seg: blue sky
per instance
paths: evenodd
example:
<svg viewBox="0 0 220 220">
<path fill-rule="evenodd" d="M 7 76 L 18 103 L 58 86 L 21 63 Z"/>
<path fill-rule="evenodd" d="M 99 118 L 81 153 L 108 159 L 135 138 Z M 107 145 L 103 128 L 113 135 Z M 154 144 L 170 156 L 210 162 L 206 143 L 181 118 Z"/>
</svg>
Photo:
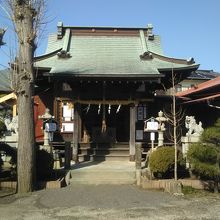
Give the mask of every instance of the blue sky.
<svg viewBox="0 0 220 220">
<path fill-rule="evenodd" d="M 164 51 L 167 56 L 179 58 L 185 58 L 194 57 L 195 61 L 200 64 L 200 69 L 211 69 L 220 72 L 220 9 L 220 0 L 48 0 L 48 7 L 46 17 L 47 25 L 36 54 L 43 54 L 46 47 L 48 33 L 52 32 L 56 32 L 56 26 L 58 21 L 63 21 L 64 25 L 73 26 L 102 26 L 137 27 L 146 27 L 147 23 L 152 23 L 154 27 L 154 33 L 161 36 Z M 8 26 L 9 28 L 5 37 L 7 45 L 0 48 L 0 68 L 4 68 L 1 65 L 7 66 L 11 52 L 10 51 L 15 43 L 12 32 L 10 30 L 11 26 L 8 21 L 3 18 L 3 12 L 0 10 L 0 26 Z"/>
</svg>

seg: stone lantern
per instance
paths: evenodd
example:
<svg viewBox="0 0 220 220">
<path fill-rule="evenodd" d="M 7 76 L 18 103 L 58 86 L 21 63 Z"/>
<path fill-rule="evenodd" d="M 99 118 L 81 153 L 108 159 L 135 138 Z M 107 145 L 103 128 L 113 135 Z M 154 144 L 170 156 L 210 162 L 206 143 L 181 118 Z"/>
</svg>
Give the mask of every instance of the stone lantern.
<svg viewBox="0 0 220 220">
<path fill-rule="evenodd" d="M 50 114 L 50 111 L 47 107 L 43 115 L 39 116 L 40 117 L 38 118 L 43 120 L 44 139 L 44 143 L 43 146 L 48 152 L 48 148 L 50 149 L 49 151 L 51 151 L 50 146 L 50 142 L 51 142 L 53 138 L 53 134 L 56 130 L 56 123 L 53 123 L 52 120 L 55 117 Z"/>
<path fill-rule="evenodd" d="M 164 144 L 164 136 L 163 134 L 166 129 L 165 126 L 165 122 L 168 121 L 168 118 L 164 117 L 164 113 L 160 110 L 158 113 L 158 117 L 156 117 L 156 121 L 157 120 L 159 124 L 158 129 L 158 147 L 163 146 Z"/>
</svg>

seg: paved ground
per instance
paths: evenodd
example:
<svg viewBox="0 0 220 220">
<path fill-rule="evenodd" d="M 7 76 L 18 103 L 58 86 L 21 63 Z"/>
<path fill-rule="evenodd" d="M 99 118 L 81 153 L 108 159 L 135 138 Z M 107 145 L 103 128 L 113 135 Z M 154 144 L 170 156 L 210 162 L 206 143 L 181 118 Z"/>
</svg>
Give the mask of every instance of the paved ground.
<svg viewBox="0 0 220 220">
<path fill-rule="evenodd" d="M 62 219 L 95 219 L 93 220 L 101 219 L 118 219 L 162 219 L 168 220 L 176 219 L 180 220 L 199 219 L 205 219 L 216 220 L 220 219 L 220 196 L 210 195 L 212 196 L 192 197 L 175 197 L 163 192 L 149 191 L 143 190 L 131 185 L 122 185 L 116 186 L 104 185 L 92 186 L 85 185 L 83 186 L 71 186 L 57 190 L 46 190 L 35 192 L 27 197 L 19 198 L 13 195 L 9 196 L 5 196 L 10 192 L 0 193 L 0 220 L 9 219 L 16 219 L 21 220 L 25 219 L 30 220 L 35 219 L 39 220 Z"/>
</svg>

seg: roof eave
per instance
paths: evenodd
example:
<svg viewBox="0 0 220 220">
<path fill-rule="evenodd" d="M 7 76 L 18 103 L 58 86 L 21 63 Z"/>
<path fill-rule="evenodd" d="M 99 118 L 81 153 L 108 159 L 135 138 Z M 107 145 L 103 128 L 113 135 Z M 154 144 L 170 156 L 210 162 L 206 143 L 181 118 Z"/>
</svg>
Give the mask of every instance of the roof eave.
<svg viewBox="0 0 220 220">
<path fill-rule="evenodd" d="M 47 73 L 43 74 L 46 76 L 55 77 L 60 77 L 61 74 L 63 76 L 61 77 L 74 78 L 130 78 L 128 79 L 137 78 L 152 78 L 156 79 L 164 77 L 164 74 L 147 74 L 139 73 L 141 74 L 135 73 L 125 73 L 101 74 L 96 73 L 92 74 L 85 74 L 69 73 L 65 72 L 61 73 L 61 72 L 59 73 Z"/>
<path fill-rule="evenodd" d="M 158 71 L 163 72 L 173 71 L 171 70 L 175 71 L 181 71 L 182 70 L 186 71 L 189 70 L 187 71 L 191 70 L 189 71 L 197 70 L 198 69 L 200 64 L 194 64 L 196 65 L 192 65 L 179 67 L 169 68 L 171 67 L 167 68 L 158 68 Z"/>
</svg>

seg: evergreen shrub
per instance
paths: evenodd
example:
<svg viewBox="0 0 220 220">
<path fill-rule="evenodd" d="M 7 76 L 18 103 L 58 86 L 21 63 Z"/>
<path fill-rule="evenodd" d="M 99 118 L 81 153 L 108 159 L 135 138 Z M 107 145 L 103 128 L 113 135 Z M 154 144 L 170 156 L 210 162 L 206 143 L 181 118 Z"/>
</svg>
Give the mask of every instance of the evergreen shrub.
<svg viewBox="0 0 220 220">
<path fill-rule="evenodd" d="M 191 145 L 188 151 L 187 156 L 190 166 L 191 172 L 201 179 L 205 179 L 214 180 L 215 184 L 215 191 L 218 191 L 217 186 L 219 182 L 220 178 L 220 120 L 218 119 L 214 126 L 209 128 L 205 129 L 201 137 L 201 141 L 198 143 Z"/>
<path fill-rule="evenodd" d="M 154 177 L 159 178 L 172 178 L 174 174 L 174 169 L 175 155 L 175 151 L 174 147 L 161 147 L 154 151 L 150 154 L 149 163 L 150 170 L 154 176 Z M 178 153 L 178 163 L 179 167 L 182 166 L 183 166 L 183 158 L 181 153 L 179 151 Z"/>
</svg>

